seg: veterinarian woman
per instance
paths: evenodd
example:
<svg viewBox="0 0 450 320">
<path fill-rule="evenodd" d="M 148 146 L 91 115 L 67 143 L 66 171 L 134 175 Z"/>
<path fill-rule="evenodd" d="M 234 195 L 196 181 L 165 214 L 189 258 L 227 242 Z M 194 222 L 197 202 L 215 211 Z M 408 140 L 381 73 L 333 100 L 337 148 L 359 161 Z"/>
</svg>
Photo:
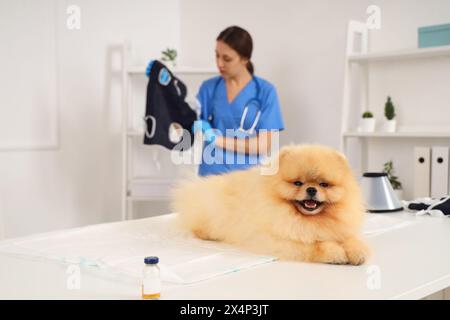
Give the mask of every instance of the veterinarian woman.
<svg viewBox="0 0 450 320">
<path fill-rule="evenodd" d="M 216 63 L 221 75 L 210 79 L 203 82 L 197 96 L 201 106 L 200 119 L 194 123 L 194 132 L 202 131 L 205 142 L 203 148 L 203 155 L 198 174 L 202 176 L 221 174 L 236 170 L 243 170 L 259 163 L 259 156 L 263 157 L 270 151 L 273 139 L 278 139 L 277 133 L 285 128 L 275 87 L 267 81 L 254 75 L 254 68 L 251 60 L 253 44 L 250 34 L 245 30 L 236 26 L 232 26 L 221 32 L 216 40 Z"/>
</svg>

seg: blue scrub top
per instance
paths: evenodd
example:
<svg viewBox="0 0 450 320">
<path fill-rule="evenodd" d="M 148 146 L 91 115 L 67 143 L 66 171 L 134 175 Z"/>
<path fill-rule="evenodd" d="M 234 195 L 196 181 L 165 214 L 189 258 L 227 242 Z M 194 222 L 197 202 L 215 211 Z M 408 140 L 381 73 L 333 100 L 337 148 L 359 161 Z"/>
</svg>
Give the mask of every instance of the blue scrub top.
<svg viewBox="0 0 450 320">
<path fill-rule="evenodd" d="M 254 76 L 252 80 L 241 90 L 231 103 L 228 102 L 226 88 L 224 79 L 220 76 L 206 80 L 203 82 L 198 93 L 197 98 L 200 103 L 201 107 L 200 119 L 209 121 L 212 127 L 218 130 L 222 136 L 243 138 L 244 137 L 254 137 L 259 130 L 275 130 L 280 131 L 284 129 L 284 125 L 281 112 L 278 98 L 275 87 L 269 82 L 261 78 Z M 217 147 L 214 142 L 210 144 L 206 143 L 204 144 L 202 161 L 199 168 L 199 175 L 203 176 L 226 173 L 235 170 L 245 170 L 259 163 L 264 156 L 260 159 L 258 155 L 247 155 L 243 153 L 235 153 Z M 247 104 L 248 110 L 244 123 L 244 129 L 249 129 L 255 120 L 258 109 L 261 112 L 259 120 L 255 128 L 255 132 L 251 134 L 241 132 L 227 135 L 226 130 L 239 128 L 244 109 Z M 257 104 L 253 99 L 257 98 Z"/>
</svg>

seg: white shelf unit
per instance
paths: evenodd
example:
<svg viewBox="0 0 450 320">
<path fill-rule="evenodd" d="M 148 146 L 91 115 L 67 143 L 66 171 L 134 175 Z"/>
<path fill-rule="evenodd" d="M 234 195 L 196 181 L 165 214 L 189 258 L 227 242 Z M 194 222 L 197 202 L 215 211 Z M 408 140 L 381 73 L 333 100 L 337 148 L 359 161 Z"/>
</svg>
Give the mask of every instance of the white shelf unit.
<svg viewBox="0 0 450 320">
<path fill-rule="evenodd" d="M 402 138 L 450 138 L 450 131 L 446 132 L 431 132 L 419 131 L 415 132 L 411 131 L 403 131 L 391 133 L 387 132 L 371 132 L 373 133 L 358 132 L 344 132 L 343 134 L 344 138 Z"/>
<path fill-rule="evenodd" d="M 425 48 L 409 49 L 386 52 L 365 53 L 349 54 L 347 58 L 349 62 L 358 63 L 401 60 L 410 59 L 428 58 L 445 56 L 450 54 L 450 44 L 449 46 L 433 47 L 429 48 Z"/>
<path fill-rule="evenodd" d="M 352 110 L 351 105 L 351 97 L 352 89 L 351 85 L 352 73 L 352 66 L 358 65 L 362 71 L 362 75 L 360 85 L 360 102 L 361 108 L 358 114 L 362 114 L 365 110 L 364 107 L 368 106 L 369 88 L 369 64 L 376 62 L 391 63 L 395 64 L 396 62 L 414 59 L 425 59 L 446 57 L 450 57 L 450 46 L 446 46 L 427 48 L 420 48 L 383 52 L 368 53 L 368 30 L 365 23 L 356 21 L 350 21 L 348 26 L 347 45 L 345 64 L 344 82 L 342 124 L 341 129 L 341 151 L 347 155 L 348 139 L 358 139 L 360 144 L 360 168 L 362 172 L 367 171 L 368 155 L 368 148 L 367 144 L 369 139 L 420 139 L 427 138 L 431 139 L 450 138 L 450 124 L 445 128 L 399 128 L 393 133 L 378 131 L 370 133 L 360 132 L 350 125 L 349 117 Z M 357 37 L 360 37 L 360 52 L 354 52 L 354 46 Z"/>
<path fill-rule="evenodd" d="M 131 46 L 129 42 L 123 43 L 122 66 L 122 145 L 122 220 L 126 220 L 133 217 L 133 202 L 155 201 L 168 200 L 169 189 L 175 182 L 173 178 L 137 177 L 133 177 L 133 156 L 132 152 L 133 143 L 141 143 L 144 135 L 143 131 L 129 126 L 129 122 L 132 110 L 131 94 L 132 90 L 132 77 L 137 76 L 145 76 L 146 65 L 136 66 L 131 64 L 132 56 Z M 176 67 L 170 69 L 174 74 L 181 78 L 187 75 L 198 75 L 211 77 L 218 74 L 217 69 L 210 68 Z M 150 187 L 145 190 L 152 190 L 146 194 L 139 192 L 139 194 L 133 194 L 131 188 L 131 184 L 146 185 Z M 142 107 L 142 117 L 144 116 L 145 108 L 145 104 Z M 150 148 L 159 148 L 156 146 L 147 146 Z M 148 78 L 142 77 L 143 81 Z"/>
</svg>

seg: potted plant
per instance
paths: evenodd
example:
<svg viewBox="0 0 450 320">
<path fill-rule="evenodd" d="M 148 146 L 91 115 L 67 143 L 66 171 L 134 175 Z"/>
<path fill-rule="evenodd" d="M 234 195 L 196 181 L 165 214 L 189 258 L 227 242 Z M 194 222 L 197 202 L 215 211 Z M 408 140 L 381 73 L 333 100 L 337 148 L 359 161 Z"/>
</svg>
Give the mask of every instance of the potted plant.
<svg viewBox="0 0 450 320">
<path fill-rule="evenodd" d="M 170 64 L 173 67 L 177 66 L 176 65 L 177 52 L 176 49 L 167 48 L 165 51 L 162 51 L 162 61 L 163 61 Z"/>
<path fill-rule="evenodd" d="M 386 119 L 384 127 L 386 132 L 394 132 L 396 131 L 395 108 L 391 100 L 391 97 L 388 96 L 385 105 L 385 115 Z"/>
<path fill-rule="evenodd" d="M 394 175 L 393 161 L 392 160 L 385 163 L 384 162 L 384 167 L 383 172 L 387 174 L 389 180 L 393 188 L 395 193 L 396 193 L 399 200 L 403 200 L 403 188 L 401 183 L 398 179 L 398 177 Z"/>
<path fill-rule="evenodd" d="M 372 132 L 375 130 L 375 126 L 376 120 L 373 116 L 373 114 L 369 111 L 367 111 L 362 114 L 362 115 L 360 131 L 363 132 Z"/>
</svg>

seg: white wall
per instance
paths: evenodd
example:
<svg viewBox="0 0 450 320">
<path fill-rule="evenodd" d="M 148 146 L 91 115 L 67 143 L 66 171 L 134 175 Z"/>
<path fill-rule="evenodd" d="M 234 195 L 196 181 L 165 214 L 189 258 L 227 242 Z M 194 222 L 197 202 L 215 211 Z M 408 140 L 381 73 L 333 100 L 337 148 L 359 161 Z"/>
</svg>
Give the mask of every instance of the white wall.
<svg viewBox="0 0 450 320">
<path fill-rule="evenodd" d="M 50 0 L 30 1 L 0 0 L 0 23 L 8 21 L 8 25 L 1 27 L 1 52 L 8 52 L 16 60 L 0 59 L 0 84 L 11 83 L 24 89 L 13 93 L 1 91 L 0 96 L 1 114 L 17 115 L 16 111 L 26 99 L 20 98 L 35 92 L 36 88 L 27 79 L 30 73 L 39 73 L 46 68 L 55 69 L 51 62 L 57 65 L 57 93 L 46 90 L 43 103 L 33 105 L 38 113 L 22 112 L 23 123 L 38 126 L 37 132 L 44 131 L 45 139 L 50 135 L 45 132 L 48 121 L 42 121 L 38 116 L 49 109 L 47 101 L 55 100 L 48 94 L 56 94 L 58 101 L 58 133 L 59 143 L 54 149 L 42 150 L 0 151 L 0 217 L 3 221 L 5 236 L 10 237 L 63 228 L 115 220 L 120 219 L 121 145 L 120 131 L 121 119 L 121 83 L 120 46 L 124 39 L 130 39 L 135 49 L 134 63 L 143 65 L 150 57 L 158 57 L 161 50 L 169 46 L 179 46 L 179 1 L 137 0 L 128 1 L 114 0 L 78 0 L 72 1 Z M 40 51 L 44 47 L 34 46 L 40 38 L 34 38 L 45 32 L 53 32 L 57 55 L 54 61 L 43 60 Z M 81 10 L 81 30 L 69 30 L 66 26 L 67 15 L 66 10 L 69 5 L 78 5 Z M 22 133 L 23 128 L 17 126 L 16 131 L 8 131 L 9 136 L 0 141 L 14 141 L 16 137 L 26 139 Z M 35 86 L 46 89 L 46 80 L 38 77 Z M 15 39 L 20 45 L 5 42 L 3 37 Z M 49 23 L 47 12 L 52 12 L 55 24 Z M 3 126 L 8 122 L 2 119 Z M 26 68 L 21 67 L 22 61 Z"/>
<path fill-rule="evenodd" d="M 379 0 L 371 2 L 381 7 L 382 12 L 382 21 L 381 30 L 371 31 L 371 50 L 376 51 L 383 51 L 417 47 L 417 28 L 423 26 L 443 24 L 450 23 L 450 0 L 431 0 L 427 1 L 417 0 Z"/>
</svg>

